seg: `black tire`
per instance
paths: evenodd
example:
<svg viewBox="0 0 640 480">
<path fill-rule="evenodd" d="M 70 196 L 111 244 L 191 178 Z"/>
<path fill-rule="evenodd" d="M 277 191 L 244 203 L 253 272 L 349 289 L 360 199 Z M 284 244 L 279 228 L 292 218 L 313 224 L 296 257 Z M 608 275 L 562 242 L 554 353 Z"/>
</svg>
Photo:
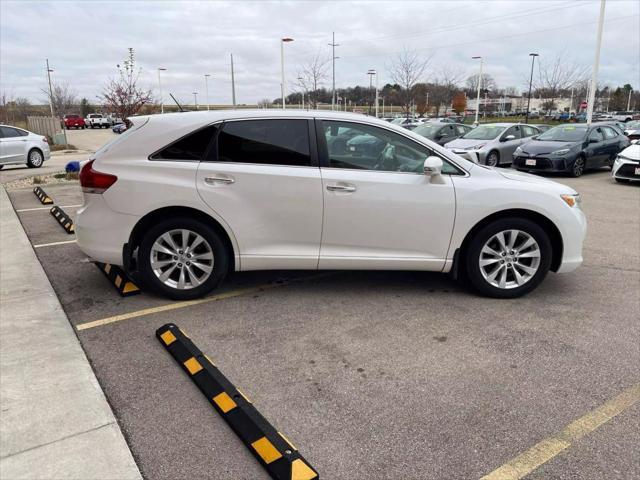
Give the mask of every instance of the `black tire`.
<svg viewBox="0 0 640 480">
<path fill-rule="evenodd" d="M 36 148 L 32 148 L 28 153 L 27 158 L 27 166 L 30 168 L 40 168 L 44 161 L 44 156 L 41 150 Z"/>
<path fill-rule="evenodd" d="M 495 298 L 517 298 L 535 289 L 543 280 L 550 269 L 552 258 L 552 246 L 549 237 L 543 228 L 533 221 L 521 218 L 510 217 L 496 220 L 483 227 L 474 235 L 465 251 L 465 270 L 468 281 L 480 294 Z M 500 288 L 492 285 L 484 278 L 479 265 L 481 251 L 487 241 L 500 231 L 516 229 L 524 232 L 533 237 L 538 244 L 540 251 L 540 261 L 537 272 L 525 283 L 519 287 L 509 288 Z"/>
<path fill-rule="evenodd" d="M 576 159 L 572 165 L 569 172 L 572 177 L 576 178 L 582 176 L 586 168 L 585 157 L 581 155 L 576 158 Z"/>
<path fill-rule="evenodd" d="M 498 152 L 494 150 L 490 152 L 489 153 L 485 160 L 485 165 L 494 167 L 498 167 L 500 164 L 500 157 L 499 152 Z"/>
<path fill-rule="evenodd" d="M 188 218 L 173 218 L 162 221 L 147 231 L 142 240 L 138 251 L 137 262 L 141 281 L 144 287 L 166 297 L 176 300 L 187 300 L 202 297 L 214 290 L 224 279 L 228 271 L 230 262 L 230 253 L 227 249 L 224 242 L 218 233 L 210 226 L 198 220 L 186 217 Z M 151 265 L 151 250 L 154 243 L 161 235 L 175 229 L 185 229 L 202 236 L 211 247 L 214 257 L 213 270 L 205 281 L 199 286 L 187 289 L 180 289 L 169 286 L 164 283 L 156 276 Z"/>
</svg>

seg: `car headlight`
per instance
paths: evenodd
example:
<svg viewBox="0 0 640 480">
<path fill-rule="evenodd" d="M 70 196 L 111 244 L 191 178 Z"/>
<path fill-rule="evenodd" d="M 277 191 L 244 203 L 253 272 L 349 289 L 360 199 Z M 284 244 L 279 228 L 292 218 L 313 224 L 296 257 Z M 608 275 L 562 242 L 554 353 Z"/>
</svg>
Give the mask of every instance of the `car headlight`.
<svg viewBox="0 0 640 480">
<path fill-rule="evenodd" d="M 465 150 L 474 150 L 482 148 L 485 145 L 483 144 L 479 144 L 474 146 L 469 147 L 465 147 Z"/>
<path fill-rule="evenodd" d="M 514 154 L 519 154 L 523 153 L 522 147 L 518 146 L 515 151 Z"/>
<path fill-rule="evenodd" d="M 551 153 L 553 154 L 551 155 L 560 156 L 567 154 L 570 150 L 569 147 L 564 149 L 557 150 Z"/>
<path fill-rule="evenodd" d="M 581 198 L 580 194 L 576 193 L 577 194 L 564 194 L 560 195 L 561 198 L 568 206 L 574 208 L 572 207 L 580 208 L 581 204 Z"/>
</svg>

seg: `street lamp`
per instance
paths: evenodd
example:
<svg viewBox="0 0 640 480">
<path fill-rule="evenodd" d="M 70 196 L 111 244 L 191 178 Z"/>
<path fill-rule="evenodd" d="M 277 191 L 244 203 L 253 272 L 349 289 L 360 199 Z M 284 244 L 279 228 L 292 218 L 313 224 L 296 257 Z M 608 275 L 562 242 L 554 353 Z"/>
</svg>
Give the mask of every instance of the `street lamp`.
<svg viewBox="0 0 640 480">
<path fill-rule="evenodd" d="M 206 74 L 204 75 L 205 79 L 205 83 L 206 97 L 207 106 L 207 110 L 208 112 L 210 108 L 209 105 L 209 101 L 208 82 L 208 78 L 212 75 L 208 74 Z"/>
<path fill-rule="evenodd" d="M 532 79 L 534 70 L 534 66 L 535 58 L 540 55 L 536 53 L 530 53 L 529 56 L 531 56 L 532 60 L 530 78 L 528 97 L 527 109 L 526 110 L 525 123 L 528 123 L 531 96 L 532 84 Z"/>
<path fill-rule="evenodd" d="M 282 105 L 282 109 L 286 109 L 285 102 L 285 78 L 284 57 L 284 44 L 290 42 L 294 41 L 294 39 L 286 37 L 281 39 L 281 87 Z"/>
<path fill-rule="evenodd" d="M 163 96 L 162 91 L 161 76 L 160 72 L 162 71 L 166 71 L 167 69 L 163 67 L 158 67 L 158 78 L 160 95 L 161 113 L 164 113 L 164 111 Z"/>
<path fill-rule="evenodd" d="M 196 110 L 198 110 L 197 95 L 198 92 L 193 92 L 194 98 L 195 111 Z"/>
<path fill-rule="evenodd" d="M 376 75 L 376 71 L 374 69 L 370 69 L 369 71 L 368 69 L 367 75 L 369 75 L 370 79 L 370 93 L 372 93 L 373 87 L 372 80 L 374 75 Z M 371 115 L 371 100 L 369 103 L 369 109 L 368 114 Z"/>
<path fill-rule="evenodd" d="M 298 77 L 298 81 L 301 86 L 302 90 L 301 92 L 302 98 L 302 110 L 306 109 L 305 108 L 304 105 L 305 91 L 304 82 L 302 77 Z"/>
<path fill-rule="evenodd" d="M 480 61 L 480 71 L 478 79 L 477 94 L 477 100 L 475 116 L 475 124 L 478 125 L 478 116 L 480 104 L 480 96 L 482 80 L 483 70 L 483 57 L 479 56 L 475 56 L 471 58 L 474 59 L 479 59 Z"/>
<path fill-rule="evenodd" d="M 51 117 L 54 118 L 53 101 L 52 86 L 51 81 L 51 77 L 50 72 L 51 74 L 54 70 L 49 67 L 49 64 L 48 59 L 46 59 L 48 83 L 49 87 L 49 98 Z"/>
</svg>

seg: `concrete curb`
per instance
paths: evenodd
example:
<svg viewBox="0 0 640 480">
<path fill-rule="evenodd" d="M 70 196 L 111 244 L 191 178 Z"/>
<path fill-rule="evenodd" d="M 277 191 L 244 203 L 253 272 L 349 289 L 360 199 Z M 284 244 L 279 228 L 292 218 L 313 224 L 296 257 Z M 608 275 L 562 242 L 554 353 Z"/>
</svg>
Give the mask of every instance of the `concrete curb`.
<svg viewBox="0 0 640 480">
<path fill-rule="evenodd" d="M 0 410 L 0 478 L 15 479 L 142 479 L 119 427 L 75 334 L 38 260 L 4 189 L 0 187 Z"/>
</svg>

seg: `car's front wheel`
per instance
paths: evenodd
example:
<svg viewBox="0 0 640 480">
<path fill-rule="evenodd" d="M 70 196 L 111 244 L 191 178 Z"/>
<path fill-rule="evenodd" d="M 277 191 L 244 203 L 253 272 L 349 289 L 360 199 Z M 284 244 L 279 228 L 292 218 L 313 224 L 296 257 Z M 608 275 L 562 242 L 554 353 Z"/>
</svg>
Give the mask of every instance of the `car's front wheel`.
<svg viewBox="0 0 640 480">
<path fill-rule="evenodd" d="M 570 172 L 573 177 L 580 177 L 584 173 L 586 165 L 585 158 L 582 156 L 578 156 L 574 162 L 571 168 Z"/>
<path fill-rule="evenodd" d="M 27 160 L 27 164 L 29 168 L 38 168 L 42 166 L 44 160 L 42 152 L 40 150 L 33 148 L 35 149 L 30 150 L 28 154 Z"/>
<path fill-rule="evenodd" d="M 176 218 L 163 221 L 151 228 L 144 236 L 139 248 L 137 260 L 142 282 L 148 288 L 175 300 L 186 300 L 204 296 L 220 284 L 226 275 L 229 267 L 229 254 L 221 237 L 215 230 L 206 224 L 195 219 L 185 218 L 180 219 Z"/>
<path fill-rule="evenodd" d="M 504 218 L 492 222 L 480 229 L 471 240 L 466 253 L 466 271 L 471 284 L 482 294 L 497 298 L 513 298 L 521 296 L 535 289 L 543 280 L 551 266 L 552 254 L 552 246 L 548 235 L 540 226 L 531 220 L 519 218 Z"/>
<path fill-rule="evenodd" d="M 488 155 L 485 162 L 487 166 L 491 166 L 494 167 L 499 166 L 500 159 L 499 154 L 497 151 L 491 151 Z"/>
</svg>

